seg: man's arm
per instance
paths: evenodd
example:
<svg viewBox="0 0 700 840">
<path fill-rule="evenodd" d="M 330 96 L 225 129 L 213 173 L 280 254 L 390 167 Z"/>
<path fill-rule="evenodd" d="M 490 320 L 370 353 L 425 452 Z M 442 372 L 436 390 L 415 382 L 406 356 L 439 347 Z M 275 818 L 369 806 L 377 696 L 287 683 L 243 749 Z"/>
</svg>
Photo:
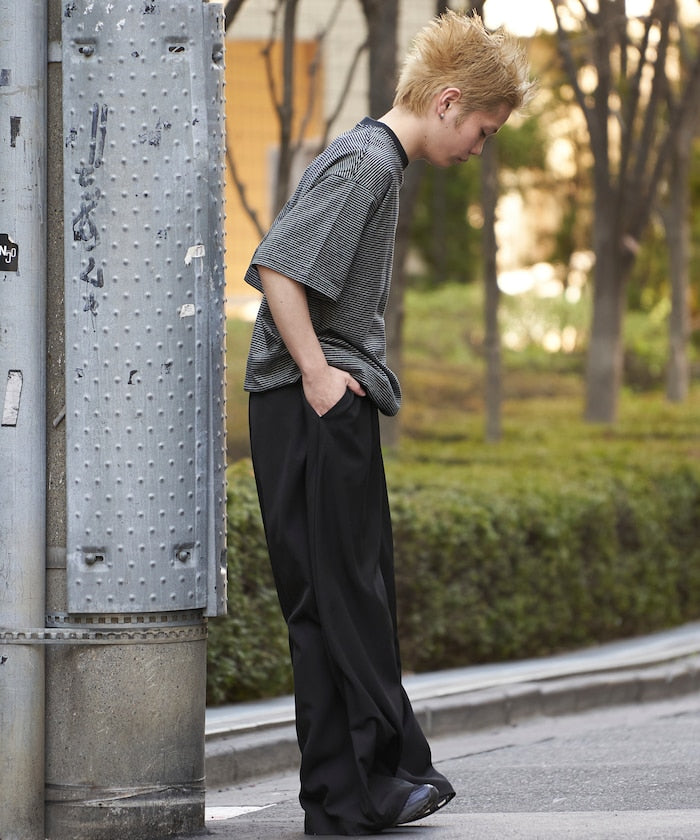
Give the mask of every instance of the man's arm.
<svg viewBox="0 0 700 840">
<path fill-rule="evenodd" d="M 319 416 L 323 415 L 339 401 L 348 387 L 360 397 L 366 394 L 360 383 L 345 371 L 328 365 L 311 321 L 305 287 L 296 281 L 263 266 L 257 266 L 266 298 L 276 326 L 290 354 L 301 371 L 303 388 L 306 399 Z"/>
</svg>

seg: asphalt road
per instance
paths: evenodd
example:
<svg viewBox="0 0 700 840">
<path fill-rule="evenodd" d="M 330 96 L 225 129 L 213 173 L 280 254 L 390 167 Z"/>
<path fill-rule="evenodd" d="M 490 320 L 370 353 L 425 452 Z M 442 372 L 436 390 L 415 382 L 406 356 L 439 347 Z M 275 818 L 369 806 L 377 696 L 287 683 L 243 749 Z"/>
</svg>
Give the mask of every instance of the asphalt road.
<svg viewBox="0 0 700 840">
<path fill-rule="evenodd" d="M 676 699 L 595 710 L 574 715 L 533 718 L 513 726 L 432 740 L 434 759 L 458 791 L 457 797 L 445 810 L 422 822 L 384 832 L 381 836 L 414 840 L 646 840 L 698 840 L 700 836 L 700 693 Z M 297 775 L 287 773 L 243 785 L 208 792 L 206 830 L 212 840 L 296 840 L 304 838 L 302 813 L 297 802 Z"/>
</svg>

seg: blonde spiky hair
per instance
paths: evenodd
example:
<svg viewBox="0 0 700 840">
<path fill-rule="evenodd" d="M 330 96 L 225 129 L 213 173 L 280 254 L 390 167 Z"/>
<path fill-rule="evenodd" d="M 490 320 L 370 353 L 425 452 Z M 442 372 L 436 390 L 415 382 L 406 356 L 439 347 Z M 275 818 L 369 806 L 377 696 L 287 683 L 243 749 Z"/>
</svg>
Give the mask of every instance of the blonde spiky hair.
<svg viewBox="0 0 700 840">
<path fill-rule="evenodd" d="M 502 30 L 489 33 L 478 14 L 465 15 L 449 10 L 444 14 L 434 19 L 418 33 L 406 58 L 398 81 L 394 104 L 420 115 L 426 114 L 434 95 L 448 87 L 456 87 L 463 93 L 459 105 L 461 117 L 472 111 L 492 112 L 505 103 L 513 110 L 521 108 L 532 96 L 535 84 L 529 78 L 529 67 L 524 51 L 517 41 Z"/>
</svg>

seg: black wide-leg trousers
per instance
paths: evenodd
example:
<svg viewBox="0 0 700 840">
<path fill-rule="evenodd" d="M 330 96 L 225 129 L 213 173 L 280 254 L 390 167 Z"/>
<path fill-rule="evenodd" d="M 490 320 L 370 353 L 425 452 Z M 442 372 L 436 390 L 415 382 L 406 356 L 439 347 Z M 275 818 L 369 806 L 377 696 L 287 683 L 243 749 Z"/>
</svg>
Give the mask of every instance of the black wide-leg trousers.
<svg viewBox="0 0 700 840">
<path fill-rule="evenodd" d="M 300 384 L 250 395 L 250 424 L 252 456 L 268 547 L 282 611 L 288 626 L 295 691 L 297 733 L 302 756 L 300 801 L 304 810 L 306 834 L 367 835 L 393 825 L 414 784 L 433 783 L 446 803 L 455 794 L 449 782 L 433 768 L 429 747 L 402 687 L 397 636 L 392 537 L 376 405 L 348 390 L 338 404 L 320 418 L 306 401 Z"/>
</svg>

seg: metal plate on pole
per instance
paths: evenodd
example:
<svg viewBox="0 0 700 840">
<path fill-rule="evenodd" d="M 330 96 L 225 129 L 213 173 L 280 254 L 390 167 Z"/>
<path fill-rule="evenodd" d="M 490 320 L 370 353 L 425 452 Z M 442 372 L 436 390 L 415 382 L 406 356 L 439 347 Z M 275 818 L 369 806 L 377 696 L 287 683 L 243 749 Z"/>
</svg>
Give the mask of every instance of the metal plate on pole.
<svg viewBox="0 0 700 840">
<path fill-rule="evenodd" d="M 221 580 L 222 509 L 213 502 L 225 495 L 219 451 L 224 420 L 223 383 L 211 382 L 223 345 L 223 283 L 222 212 L 210 211 L 213 163 L 211 115 L 222 114 L 221 87 L 211 83 L 214 23 L 210 8 L 199 0 L 156 2 L 113 0 L 108 4 L 76 0 L 65 6 L 63 20 L 65 247 L 68 609 L 75 613 L 202 609 L 214 615 L 225 602 L 225 581 Z M 217 595 L 219 603 L 209 604 L 209 589 Z"/>
</svg>

